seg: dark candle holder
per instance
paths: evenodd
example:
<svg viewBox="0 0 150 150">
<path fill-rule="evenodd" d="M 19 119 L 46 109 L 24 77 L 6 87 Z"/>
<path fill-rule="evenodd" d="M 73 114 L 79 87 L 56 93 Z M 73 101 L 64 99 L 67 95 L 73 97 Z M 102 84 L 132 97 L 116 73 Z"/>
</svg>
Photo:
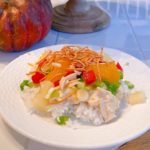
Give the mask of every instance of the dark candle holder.
<svg viewBox="0 0 150 150">
<path fill-rule="evenodd" d="M 59 31 L 73 33 L 84 33 L 93 32 L 104 28 L 108 26 L 110 22 L 110 16 L 104 10 L 97 6 L 92 4 L 91 2 L 87 2 L 87 0 L 69 0 L 65 5 L 61 5 L 54 8 L 53 27 L 55 29 Z"/>
</svg>

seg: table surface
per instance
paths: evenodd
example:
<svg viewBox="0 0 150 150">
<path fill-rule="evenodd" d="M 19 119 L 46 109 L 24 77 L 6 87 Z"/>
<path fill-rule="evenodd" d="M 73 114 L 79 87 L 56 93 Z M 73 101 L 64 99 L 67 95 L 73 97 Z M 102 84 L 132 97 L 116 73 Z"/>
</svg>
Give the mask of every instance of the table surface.
<svg viewBox="0 0 150 150">
<path fill-rule="evenodd" d="M 150 67 L 150 4 L 149 0 L 137 0 L 133 2 L 129 0 L 124 1 L 122 0 L 119 4 L 119 0 L 113 1 L 109 0 L 100 2 L 96 1 L 96 5 L 100 5 L 110 13 L 112 18 L 111 23 L 109 27 L 103 30 L 97 32 L 86 34 L 70 34 L 58 32 L 54 30 L 51 30 L 45 39 L 39 43 L 38 43 L 28 50 L 29 51 L 46 46 L 57 44 L 62 44 L 66 43 L 71 44 L 87 44 L 108 47 L 121 50 L 130 54 L 136 57 L 142 61 Z M 50 150 L 49 147 L 36 142 L 32 141 L 21 135 L 12 129 L 0 118 L 0 149 L 7 150 Z M 124 145 L 119 150 L 146 150 L 150 149 L 150 132 L 148 132 L 139 138 Z M 11 61 L 25 52 L 17 53 L 6 53 L 0 52 L 0 71 Z M 57 0 L 57 2 L 53 0 L 53 6 L 63 1 L 61 0 Z"/>
</svg>

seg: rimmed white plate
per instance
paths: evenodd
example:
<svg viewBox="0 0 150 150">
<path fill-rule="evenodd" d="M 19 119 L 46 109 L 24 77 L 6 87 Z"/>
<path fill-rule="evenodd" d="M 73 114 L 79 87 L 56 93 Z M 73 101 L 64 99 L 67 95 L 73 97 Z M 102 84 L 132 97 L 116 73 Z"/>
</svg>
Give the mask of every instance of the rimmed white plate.
<svg viewBox="0 0 150 150">
<path fill-rule="evenodd" d="M 34 62 L 42 52 L 48 49 L 58 50 L 65 45 L 56 45 L 50 47 L 39 49 L 36 51 L 28 53 L 19 57 L 8 65 L 3 71 L 0 75 L 0 112 L 5 121 L 13 128 L 22 134 L 32 139 L 51 146 L 55 146 L 60 148 L 85 149 L 104 148 L 108 148 L 114 146 L 120 145 L 135 138 L 139 136 L 145 132 L 150 128 L 150 88 L 150 69 L 144 64 L 140 61 L 133 57 L 127 54 L 117 50 L 105 48 L 105 52 L 121 63 L 124 69 L 125 78 L 131 81 L 135 84 L 136 88 L 135 90 L 141 90 L 145 92 L 147 99 L 146 103 L 133 106 L 125 109 L 120 117 L 115 121 L 109 124 L 100 126 L 99 127 L 93 126 L 91 127 L 87 126 L 80 128 L 76 129 L 65 127 L 60 126 L 51 122 L 48 122 L 36 115 L 31 115 L 28 110 L 24 104 L 23 100 L 21 99 L 19 85 L 22 80 L 26 78 L 25 74 L 28 72 L 29 68 L 28 63 L 30 62 Z M 98 47 L 92 46 L 93 49 L 98 49 Z M 124 65 L 129 62 L 129 65 Z"/>
</svg>

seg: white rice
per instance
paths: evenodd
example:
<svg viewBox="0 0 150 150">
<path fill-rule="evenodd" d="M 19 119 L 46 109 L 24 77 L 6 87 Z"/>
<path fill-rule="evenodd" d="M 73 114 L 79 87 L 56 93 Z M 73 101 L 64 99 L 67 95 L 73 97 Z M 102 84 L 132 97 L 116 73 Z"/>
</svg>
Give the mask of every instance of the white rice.
<svg viewBox="0 0 150 150">
<path fill-rule="evenodd" d="M 122 82 L 120 87 L 116 96 L 112 95 L 111 92 L 108 91 L 104 89 L 98 89 L 101 91 L 100 98 L 100 103 L 99 107 L 93 107 L 89 106 L 87 102 L 80 102 L 80 103 L 75 105 L 75 104 L 72 103 L 72 99 L 73 97 L 70 98 L 66 101 L 62 103 L 55 105 L 50 106 L 48 109 L 49 113 L 49 117 L 55 120 L 57 117 L 65 115 L 70 116 L 70 120 L 68 121 L 67 125 L 71 126 L 72 123 L 74 119 L 71 118 L 74 118 L 81 123 L 85 124 L 86 123 L 94 125 L 100 125 L 111 121 L 117 117 L 117 112 L 121 109 L 120 107 L 120 103 L 124 100 L 125 100 L 127 96 L 129 93 L 129 91 L 126 85 Z M 36 94 L 39 90 L 38 88 L 26 88 L 22 94 L 22 96 L 24 100 L 26 105 L 29 109 L 33 109 L 32 105 L 31 100 Z M 88 92 L 91 93 L 93 92 Z"/>
<path fill-rule="evenodd" d="M 80 119 L 81 121 L 87 123 L 91 123 L 95 125 L 101 125 L 104 121 L 99 109 L 97 108 L 90 107 L 85 103 L 80 103 L 80 104 L 76 106 L 74 114 L 75 114 L 76 118 Z"/>
</svg>

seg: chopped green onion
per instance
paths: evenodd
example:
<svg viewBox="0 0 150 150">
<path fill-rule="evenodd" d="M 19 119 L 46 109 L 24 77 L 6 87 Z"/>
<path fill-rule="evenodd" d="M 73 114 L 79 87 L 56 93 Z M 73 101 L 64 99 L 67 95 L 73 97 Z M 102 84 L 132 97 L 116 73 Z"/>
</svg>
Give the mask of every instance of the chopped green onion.
<svg viewBox="0 0 150 150">
<path fill-rule="evenodd" d="M 79 82 L 84 82 L 83 78 L 81 77 L 80 76 Z"/>
<path fill-rule="evenodd" d="M 91 85 L 95 87 L 100 87 L 101 83 L 99 80 L 97 80 Z"/>
<path fill-rule="evenodd" d="M 108 82 L 108 81 L 103 81 L 103 84 L 104 82 L 107 87 L 111 84 Z"/>
<path fill-rule="evenodd" d="M 32 88 L 33 87 L 33 83 L 28 80 L 23 80 L 21 84 L 20 83 L 20 87 L 21 91 L 23 91 L 25 87 L 26 86 Z"/>
<path fill-rule="evenodd" d="M 69 117 L 67 116 L 60 116 L 56 118 L 56 122 L 60 125 L 66 125 L 66 123 L 69 119 Z"/>
<path fill-rule="evenodd" d="M 124 76 L 123 77 L 123 72 L 122 71 L 118 72 L 120 73 L 120 79 L 122 80 Z"/>
<path fill-rule="evenodd" d="M 86 88 L 85 87 L 85 83 L 84 82 L 80 82 L 82 83 L 77 84 L 77 88 L 82 89 Z"/>
<path fill-rule="evenodd" d="M 113 84 L 109 84 L 108 89 L 111 93 L 115 95 L 117 93 L 118 89 L 120 86 L 120 84 L 118 83 L 111 83 Z"/>
<path fill-rule="evenodd" d="M 125 65 L 128 66 L 129 66 L 129 62 L 126 62 Z"/>
<path fill-rule="evenodd" d="M 125 83 L 128 87 L 129 89 L 133 89 L 134 88 L 134 84 L 133 84 L 129 81 L 126 80 Z"/>
<path fill-rule="evenodd" d="M 119 81 L 118 83 L 110 83 L 107 81 L 103 81 L 102 83 L 101 81 L 101 86 L 99 87 L 106 89 L 111 92 L 111 93 L 115 95 L 117 92 L 120 86 L 120 85 Z"/>
<path fill-rule="evenodd" d="M 101 82 L 99 87 L 104 88 L 102 89 L 107 89 L 107 84 L 106 86 L 105 82 Z"/>
<path fill-rule="evenodd" d="M 87 85 L 83 82 L 82 82 L 78 84 L 77 87 L 77 88 L 86 90 L 90 90 L 91 88 L 91 87 Z"/>
<path fill-rule="evenodd" d="M 107 89 L 107 84 L 106 86 L 105 82 L 96 81 L 93 85 L 94 87 L 98 87 L 102 88 Z"/>
<path fill-rule="evenodd" d="M 117 92 L 120 86 L 120 85 L 119 81 L 118 83 L 110 83 L 107 81 L 103 81 L 105 84 L 107 88 L 107 90 L 108 90 L 113 94 L 115 95 Z"/>
<path fill-rule="evenodd" d="M 50 98 L 56 98 L 60 96 L 60 91 L 61 90 L 57 89 L 55 90 L 51 93 Z"/>
</svg>

